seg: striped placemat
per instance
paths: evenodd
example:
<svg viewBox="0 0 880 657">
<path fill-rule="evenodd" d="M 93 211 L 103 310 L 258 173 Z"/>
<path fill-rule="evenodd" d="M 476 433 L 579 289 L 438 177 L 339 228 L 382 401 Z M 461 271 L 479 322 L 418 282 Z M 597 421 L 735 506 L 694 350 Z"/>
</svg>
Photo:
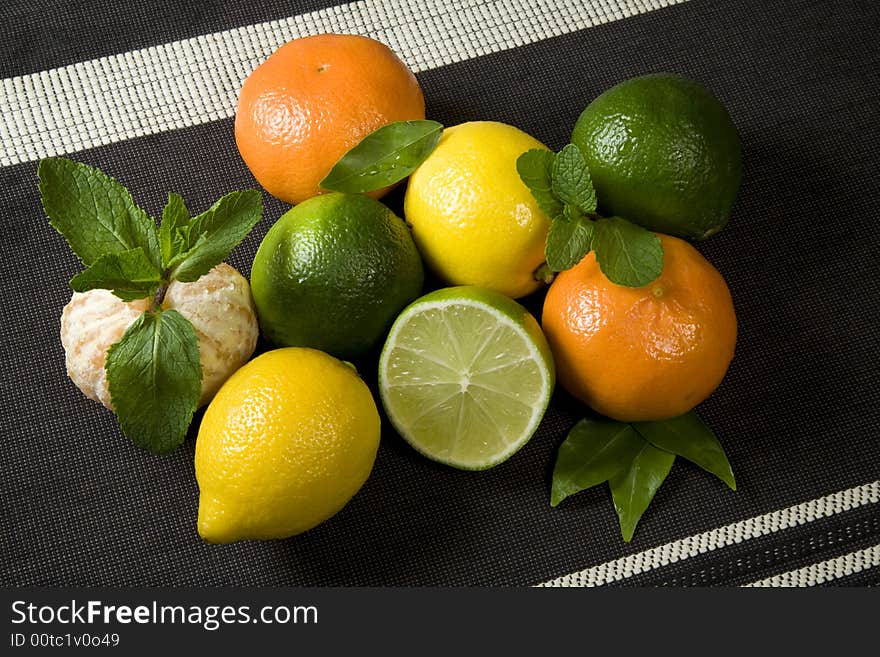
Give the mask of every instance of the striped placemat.
<svg viewBox="0 0 880 657">
<path fill-rule="evenodd" d="M 878 299 L 876 205 L 880 190 L 874 147 L 880 142 L 877 26 L 880 10 L 864 2 L 657 0 L 438 0 L 385 0 L 234 3 L 199 6 L 160 0 L 145 6 L 98 2 L 68 7 L 43 0 L 0 9 L 0 199 L 3 209 L 0 261 L 7 289 L 0 335 L 2 408 L 0 582 L 9 585 L 499 585 L 503 586 L 692 585 L 810 586 L 880 583 L 880 388 Z M 341 514 L 305 535 L 284 541 L 208 547 L 195 534 L 197 491 L 192 471 L 193 437 L 169 458 L 144 454 L 121 437 L 110 414 L 82 397 L 66 378 L 57 322 L 78 265 L 41 213 L 35 173 L 38 158 L 64 154 L 100 167 L 123 181 L 148 211 L 158 214 L 168 191 L 180 192 L 196 212 L 227 191 L 257 186 L 234 149 L 232 119 L 240 83 L 257 64 L 288 39 L 319 32 L 359 33 L 383 40 L 412 67 L 424 89 L 429 115 L 447 125 L 488 118 L 515 124 L 556 149 L 566 143 L 580 110 L 601 91 L 627 77 L 653 71 L 675 71 L 706 83 L 728 106 L 742 136 L 746 170 L 741 195 L 729 228 L 699 247 L 729 281 L 741 325 L 736 359 L 722 387 L 699 409 L 728 450 L 740 487 L 735 493 L 688 464 L 677 464 L 629 544 L 622 543 L 607 490 L 587 490 L 555 509 L 549 508 L 549 475 L 556 449 L 583 409 L 560 390 L 533 441 L 508 462 L 486 473 L 459 473 L 421 458 L 386 427 L 373 476 Z M 264 194 L 265 219 L 230 259 L 246 275 L 260 239 L 286 206 Z M 402 194 L 398 189 L 386 201 L 400 213 Z M 540 296 L 526 303 L 539 310 Z"/>
</svg>

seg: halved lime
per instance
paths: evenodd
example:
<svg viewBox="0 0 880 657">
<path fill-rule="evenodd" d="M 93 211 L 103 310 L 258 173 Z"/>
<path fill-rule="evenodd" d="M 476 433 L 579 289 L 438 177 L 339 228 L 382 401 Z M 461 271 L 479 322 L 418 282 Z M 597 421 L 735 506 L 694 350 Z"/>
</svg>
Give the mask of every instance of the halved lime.
<svg viewBox="0 0 880 657">
<path fill-rule="evenodd" d="M 438 290 L 416 300 L 403 311 L 392 327 L 379 361 L 379 383 L 381 398 L 388 417 L 399 433 L 418 451 L 436 461 L 462 469 L 485 470 L 506 460 L 530 439 L 544 415 L 554 387 L 555 375 L 551 351 L 537 322 L 522 306 L 501 294 L 477 287 L 464 286 Z"/>
</svg>

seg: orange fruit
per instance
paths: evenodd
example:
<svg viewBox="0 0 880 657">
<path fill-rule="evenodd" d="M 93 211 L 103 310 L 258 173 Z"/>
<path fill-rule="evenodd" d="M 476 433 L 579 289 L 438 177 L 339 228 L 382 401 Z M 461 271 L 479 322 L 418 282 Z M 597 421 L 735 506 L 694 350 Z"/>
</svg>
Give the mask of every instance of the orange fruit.
<svg viewBox="0 0 880 657">
<path fill-rule="evenodd" d="M 680 239 L 660 234 L 664 252 L 664 264 L 660 278 L 640 289 L 614 285 L 601 272 L 592 252 L 573 268 L 560 273 L 549 288 L 543 310 L 542 325 L 555 359 L 560 384 L 574 396 L 605 416 L 628 422 L 666 419 L 685 413 L 709 396 L 722 380 L 733 357 L 737 330 L 736 317 L 728 287 L 719 272 L 691 245 Z"/>
<path fill-rule="evenodd" d="M 259 183 L 273 196 L 294 205 L 321 192 L 319 184 L 341 156 L 372 131 L 393 121 L 425 119 L 424 96 L 414 75 L 387 46 L 370 38 L 354 35 L 321 34 L 293 40 L 280 47 L 245 80 L 240 93 L 235 121 L 235 138 L 241 156 Z M 387 190 L 380 190 L 370 195 L 378 197 Z"/>
</svg>

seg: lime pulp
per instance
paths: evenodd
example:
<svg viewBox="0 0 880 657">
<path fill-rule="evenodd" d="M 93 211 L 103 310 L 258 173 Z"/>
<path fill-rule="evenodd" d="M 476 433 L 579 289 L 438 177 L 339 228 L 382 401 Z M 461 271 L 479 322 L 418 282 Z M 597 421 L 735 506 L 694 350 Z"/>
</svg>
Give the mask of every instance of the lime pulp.
<svg viewBox="0 0 880 657">
<path fill-rule="evenodd" d="M 399 433 L 417 450 L 433 460 L 462 469 L 475 470 L 487 469 L 507 459 L 532 437 L 546 410 L 554 385 L 553 361 L 546 341 L 535 319 L 517 303 L 499 294 L 475 287 L 461 287 L 440 290 L 421 298 L 404 310 L 392 328 L 380 358 L 379 369 L 380 394 L 388 417 Z"/>
</svg>

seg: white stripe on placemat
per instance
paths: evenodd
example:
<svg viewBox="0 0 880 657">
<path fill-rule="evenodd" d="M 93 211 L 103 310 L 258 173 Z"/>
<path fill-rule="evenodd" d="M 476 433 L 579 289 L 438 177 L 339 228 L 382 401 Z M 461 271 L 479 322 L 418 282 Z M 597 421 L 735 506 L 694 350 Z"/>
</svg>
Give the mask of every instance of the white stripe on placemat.
<svg viewBox="0 0 880 657">
<path fill-rule="evenodd" d="M 686 0 L 561 0 L 552 4 L 525 0 L 445 0 L 434 4 L 412 0 L 364 0 L 279 20 L 233 29 L 3 80 L 0 91 L 0 167 L 231 117 L 234 113 L 238 90 L 250 71 L 279 46 L 294 37 L 323 32 L 359 33 L 377 38 L 392 47 L 416 72 L 482 56 L 679 3 Z"/>
<path fill-rule="evenodd" d="M 806 587 L 820 585 L 844 577 L 855 574 L 867 569 L 880 566 L 880 544 L 871 547 L 788 572 L 777 575 L 745 585 L 749 587 Z"/>
<path fill-rule="evenodd" d="M 598 586 L 615 582 L 724 547 L 815 521 L 863 506 L 880 502 L 880 480 L 832 494 L 824 497 L 728 525 L 576 572 L 562 576 L 537 585 L 553 587 L 575 587 Z"/>
</svg>

